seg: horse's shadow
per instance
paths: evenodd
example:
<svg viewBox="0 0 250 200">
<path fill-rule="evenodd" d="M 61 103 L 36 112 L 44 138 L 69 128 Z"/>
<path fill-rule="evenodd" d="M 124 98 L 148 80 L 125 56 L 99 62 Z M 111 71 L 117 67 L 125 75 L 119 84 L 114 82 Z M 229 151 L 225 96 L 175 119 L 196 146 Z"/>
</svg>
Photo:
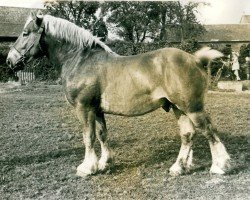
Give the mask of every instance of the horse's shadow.
<svg viewBox="0 0 250 200">
<path fill-rule="evenodd" d="M 135 158 L 133 162 L 124 162 L 114 163 L 108 170 L 108 172 L 114 174 L 121 173 L 127 169 L 131 168 L 144 166 L 145 167 L 151 167 L 163 163 L 168 168 L 173 164 L 178 154 L 180 146 L 180 139 L 178 136 L 169 138 L 166 136 L 164 139 L 160 138 L 155 138 L 151 140 L 148 148 L 150 152 L 149 156 L 140 156 Z M 218 133 L 221 139 L 225 145 L 232 159 L 232 169 L 229 174 L 237 174 L 245 170 L 247 170 L 250 164 L 250 153 L 249 149 L 250 137 L 241 135 L 242 136 L 236 136 L 230 135 L 226 133 Z M 41 154 L 31 155 L 27 155 L 20 157 L 7 158 L 0 160 L 0 166 L 2 169 L 11 170 L 16 166 L 20 166 L 46 162 L 60 158 L 69 156 L 73 154 L 76 160 L 82 160 L 84 153 L 83 146 L 76 148 L 52 151 Z M 190 173 L 201 171 L 205 169 L 209 169 L 211 162 L 211 156 L 209 147 L 207 142 L 205 138 L 201 135 L 197 135 L 194 139 L 194 161 L 196 165 Z M 121 144 L 117 141 L 111 141 L 111 146 L 115 152 L 117 147 L 118 151 Z M 137 141 L 135 140 L 131 140 L 132 143 Z M 144 154 L 143 150 L 140 154 Z M 133 155 L 133 148 L 131 152 Z"/>
<path fill-rule="evenodd" d="M 158 147 L 159 145 L 152 146 L 150 149 L 151 153 L 149 157 L 143 157 L 136 160 L 132 163 L 128 163 L 114 164 L 109 170 L 110 173 L 120 173 L 128 168 L 141 167 L 139 166 L 150 167 L 163 163 L 166 167 L 166 170 L 171 167 L 178 155 L 180 147 L 180 137 L 171 138 L 171 142 L 167 141 L 168 137 L 167 136 L 165 140 L 155 138 L 151 143 L 156 144 L 160 144 L 161 148 Z M 221 140 L 225 145 L 231 157 L 231 168 L 228 174 L 237 174 L 248 169 L 250 164 L 250 148 L 249 150 L 250 137 L 241 135 L 237 136 L 230 135 L 226 133 L 218 133 Z M 212 161 L 210 150 L 207 140 L 201 135 L 197 135 L 194 139 L 194 143 L 193 147 L 194 153 L 194 166 L 188 174 L 207 170 L 205 171 L 209 171 Z"/>
<path fill-rule="evenodd" d="M 49 161 L 64 157 L 67 157 L 73 154 L 77 156 L 78 157 L 83 154 L 83 148 L 82 148 L 78 147 L 80 148 L 69 149 L 52 151 L 39 154 L 26 155 L 21 157 L 18 157 L 16 156 L 9 159 L 7 158 L 0 160 L 0 167 L 2 167 L 2 169 L 6 169 L 8 171 L 16 167 L 17 166 L 22 166 L 34 164 L 38 163 L 42 163 L 49 162 Z"/>
</svg>

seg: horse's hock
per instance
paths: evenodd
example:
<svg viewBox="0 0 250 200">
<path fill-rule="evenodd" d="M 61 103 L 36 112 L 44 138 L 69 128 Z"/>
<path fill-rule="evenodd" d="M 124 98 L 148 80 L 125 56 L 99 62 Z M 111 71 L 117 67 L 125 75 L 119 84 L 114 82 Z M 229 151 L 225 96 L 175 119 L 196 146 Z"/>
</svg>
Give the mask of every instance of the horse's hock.
<svg viewBox="0 0 250 200">
<path fill-rule="evenodd" d="M 249 90 L 250 88 L 250 81 L 219 81 L 217 86 L 218 86 L 219 89 L 224 90 L 233 90 L 237 92 L 240 92 L 244 90 Z"/>
</svg>

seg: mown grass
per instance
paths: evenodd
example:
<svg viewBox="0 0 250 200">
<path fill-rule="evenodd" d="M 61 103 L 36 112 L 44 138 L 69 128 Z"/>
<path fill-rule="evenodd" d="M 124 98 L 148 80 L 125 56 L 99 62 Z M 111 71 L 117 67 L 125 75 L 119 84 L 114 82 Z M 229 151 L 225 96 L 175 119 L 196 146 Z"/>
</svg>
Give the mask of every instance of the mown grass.
<svg viewBox="0 0 250 200">
<path fill-rule="evenodd" d="M 27 86 L 1 94 L 0 103 L 0 186 L 0 199 L 143 199 L 246 199 L 250 196 L 249 185 L 249 145 L 250 141 L 249 124 L 249 93 L 208 93 L 206 109 L 210 114 L 218 130 L 221 137 L 234 161 L 234 167 L 230 175 L 220 176 L 210 175 L 209 170 L 211 159 L 207 142 L 202 136 L 196 136 L 194 143 L 194 161 L 196 165 L 190 174 L 174 178 L 168 175 L 168 169 L 174 162 L 178 153 L 180 145 L 177 122 L 172 112 L 166 114 L 162 109 L 140 117 L 129 118 L 106 115 L 109 134 L 109 142 L 115 153 L 115 164 L 107 173 L 84 178 L 75 177 L 76 168 L 82 161 L 84 152 L 81 133 L 81 126 L 77 120 L 71 107 L 66 102 L 60 86 L 33 85 Z M 99 149 L 99 144 L 95 147 Z"/>
</svg>

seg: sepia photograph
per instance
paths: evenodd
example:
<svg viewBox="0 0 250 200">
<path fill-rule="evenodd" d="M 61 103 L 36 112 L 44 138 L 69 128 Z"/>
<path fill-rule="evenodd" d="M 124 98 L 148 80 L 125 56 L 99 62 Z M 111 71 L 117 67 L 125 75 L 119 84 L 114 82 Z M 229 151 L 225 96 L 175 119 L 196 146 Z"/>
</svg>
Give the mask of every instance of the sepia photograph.
<svg viewBox="0 0 250 200">
<path fill-rule="evenodd" d="M 52 0 L 0 0 L 0 199 L 7 200 L 128 200 L 247 200 L 250 195 L 250 28 L 250 0 L 220 0 L 130 1 Z"/>
</svg>

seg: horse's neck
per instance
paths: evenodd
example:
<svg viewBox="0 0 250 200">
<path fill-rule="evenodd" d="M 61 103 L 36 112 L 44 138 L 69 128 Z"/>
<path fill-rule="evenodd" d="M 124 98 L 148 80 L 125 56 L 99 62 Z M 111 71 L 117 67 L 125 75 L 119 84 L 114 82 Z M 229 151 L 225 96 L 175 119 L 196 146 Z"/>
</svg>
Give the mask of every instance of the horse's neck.
<svg viewBox="0 0 250 200">
<path fill-rule="evenodd" d="M 87 49 L 86 50 L 79 48 L 73 46 L 75 45 L 71 45 L 63 41 L 56 40 L 48 37 L 44 39 L 47 46 L 47 55 L 51 63 L 57 66 L 61 66 L 61 77 L 64 78 L 65 74 L 67 74 L 81 63 L 83 59 L 90 59 L 90 57 L 92 61 L 96 59 L 97 60 L 95 61 L 104 59 L 108 53 L 105 50 L 98 46 L 97 46 L 91 49 L 93 50 Z"/>
<path fill-rule="evenodd" d="M 76 56 L 77 53 L 79 53 L 79 50 L 71 45 L 65 42 L 66 41 L 61 41 L 50 37 L 46 37 L 45 40 L 46 46 L 47 44 L 47 55 L 51 63 L 62 66 L 67 60 L 72 59 Z"/>
</svg>

